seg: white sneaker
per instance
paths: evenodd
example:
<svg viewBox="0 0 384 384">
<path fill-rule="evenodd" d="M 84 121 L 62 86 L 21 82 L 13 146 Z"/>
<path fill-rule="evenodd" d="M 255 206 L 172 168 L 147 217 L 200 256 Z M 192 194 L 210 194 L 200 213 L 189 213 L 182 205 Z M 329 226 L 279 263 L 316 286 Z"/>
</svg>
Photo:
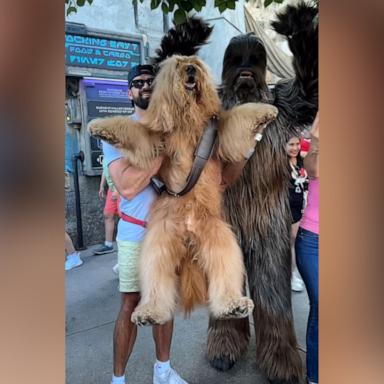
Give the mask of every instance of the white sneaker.
<svg viewBox="0 0 384 384">
<path fill-rule="evenodd" d="M 305 285 L 297 268 L 296 266 L 292 272 L 291 281 L 291 288 L 293 291 L 300 292 L 304 290 Z"/>
<path fill-rule="evenodd" d="M 121 377 L 114 378 L 114 375 L 112 378 L 111 384 L 123 384 L 127 383 L 125 381 L 125 376 Z"/>
<path fill-rule="evenodd" d="M 304 289 L 304 285 L 303 281 L 299 278 L 295 277 L 292 277 L 291 280 L 291 289 L 296 292 L 302 292 Z"/>
<path fill-rule="evenodd" d="M 81 266 L 83 263 L 82 259 L 80 258 L 80 254 L 81 253 L 77 252 L 67 256 L 67 258 L 65 262 L 65 270 L 67 271 L 73 269 L 73 268 Z"/>
<path fill-rule="evenodd" d="M 116 265 L 114 265 L 112 269 L 115 274 L 118 275 L 119 273 L 119 268 L 117 263 Z"/>
<path fill-rule="evenodd" d="M 156 369 L 154 369 L 153 380 L 153 384 L 188 384 L 187 382 L 180 377 L 174 369 L 170 368 L 168 371 L 161 375 L 156 372 Z"/>
</svg>

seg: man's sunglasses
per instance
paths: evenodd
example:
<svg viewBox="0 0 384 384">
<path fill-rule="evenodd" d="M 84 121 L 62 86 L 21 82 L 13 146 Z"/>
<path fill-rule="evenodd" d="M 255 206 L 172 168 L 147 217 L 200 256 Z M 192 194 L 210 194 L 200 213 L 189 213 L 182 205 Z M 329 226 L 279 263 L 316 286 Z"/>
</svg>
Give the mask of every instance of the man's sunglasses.
<svg viewBox="0 0 384 384">
<path fill-rule="evenodd" d="M 147 83 L 149 87 L 151 87 L 154 81 L 154 78 L 148 78 L 150 79 L 142 80 L 143 79 L 133 80 L 131 83 L 131 88 L 134 87 L 138 89 L 142 89 L 143 88 L 145 83 Z"/>
</svg>

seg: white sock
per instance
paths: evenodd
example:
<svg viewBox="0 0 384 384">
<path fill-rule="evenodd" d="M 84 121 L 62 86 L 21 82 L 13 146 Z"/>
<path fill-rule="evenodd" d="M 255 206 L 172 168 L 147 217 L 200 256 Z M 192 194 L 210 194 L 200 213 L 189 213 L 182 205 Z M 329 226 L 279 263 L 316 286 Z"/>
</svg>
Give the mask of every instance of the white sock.
<svg viewBox="0 0 384 384">
<path fill-rule="evenodd" d="M 163 362 L 156 360 L 155 367 L 156 370 L 159 375 L 166 373 L 170 368 L 170 360 Z"/>
<path fill-rule="evenodd" d="M 75 252 L 71 254 L 67 255 L 67 259 L 74 258 L 80 257 L 79 256 L 79 252 L 75 251 L 77 252 Z"/>
<path fill-rule="evenodd" d="M 112 380 L 111 384 L 125 384 L 125 376 L 123 375 L 124 376 L 120 376 L 118 377 L 113 375 L 112 378 Z"/>
<path fill-rule="evenodd" d="M 113 243 L 114 242 L 106 241 L 105 240 L 105 245 L 109 247 L 112 247 Z"/>
</svg>

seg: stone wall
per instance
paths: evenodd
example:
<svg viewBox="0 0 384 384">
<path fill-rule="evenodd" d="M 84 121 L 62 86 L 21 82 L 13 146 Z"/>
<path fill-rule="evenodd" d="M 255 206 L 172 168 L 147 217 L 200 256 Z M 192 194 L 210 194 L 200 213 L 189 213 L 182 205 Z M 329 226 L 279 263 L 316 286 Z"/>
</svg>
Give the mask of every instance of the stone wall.
<svg viewBox="0 0 384 384">
<path fill-rule="evenodd" d="M 82 218 L 83 236 L 83 241 L 85 246 L 103 242 L 104 240 L 104 221 L 103 214 L 104 202 L 100 201 L 98 197 L 98 193 L 100 180 L 100 176 L 79 176 L 80 197 Z M 77 233 L 76 208 L 73 174 L 69 174 L 70 188 L 65 191 L 65 209 L 66 229 L 74 242 L 77 246 Z"/>
<path fill-rule="evenodd" d="M 134 9 L 130 0 L 123 1 L 119 0 L 97 0 L 90 7 L 88 4 L 78 9 L 77 13 L 69 15 L 66 20 L 70 22 L 83 23 L 88 27 L 116 33 L 137 34 L 141 34 L 145 36 L 145 41 L 149 42 L 149 55 L 153 55 L 163 35 L 163 15 L 160 9 L 151 11 L 149 7 L 148 1 L 138 4 L 138 26 L 136 27 L 134 19 Z M 215 27 L 208 46 L 203 47 L 200 55 L 210 68 L 217 84 L 220 80 L 222 65 L 222 60 L 225 49 L 230 39 L 234 36 L 245 32 L 244 0 L 239 0 L 236 4 L 236 10 L 227 10 L 221 14 L 218 9 L 213 7 L 213 2 L 207 2 L 207 6 L 200 12 L 196 14 L 208 21 Z M 171 19 L 171 15 L 168 16 L 169 25 L 172 25 Z"/>
</svg>

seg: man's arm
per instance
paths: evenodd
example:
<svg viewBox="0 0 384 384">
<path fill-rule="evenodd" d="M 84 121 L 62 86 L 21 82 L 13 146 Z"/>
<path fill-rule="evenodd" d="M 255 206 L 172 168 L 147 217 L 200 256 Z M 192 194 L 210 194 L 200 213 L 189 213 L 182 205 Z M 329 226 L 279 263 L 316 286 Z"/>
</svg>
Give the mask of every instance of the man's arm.
<svg viewBox="0 0 384 384">
<path fill-rule="evenodd" d="M 151 177 L 157 174 L 162 162 L 163 158 L 164 157 L 160 156 L 154 160 L 150 169 L 146 170 L 138 168 L 132 166 L 127 159 L 121 158 L 114 161 L 109 164 L 109 169 L 110 175 L 115 186 L 120 195 L 129 200 L 133 199 L 137 194 L 143 190 L 149 185 Z"/>
<path fill-rule="evenodd" d="M 105 188 L 106 180 L 104 172 L 103 171 L 101 178 L 99 189 L 98 196 L 99 194 L 99 199 L 102 200 L 105 196 Z"/>
</svg>

